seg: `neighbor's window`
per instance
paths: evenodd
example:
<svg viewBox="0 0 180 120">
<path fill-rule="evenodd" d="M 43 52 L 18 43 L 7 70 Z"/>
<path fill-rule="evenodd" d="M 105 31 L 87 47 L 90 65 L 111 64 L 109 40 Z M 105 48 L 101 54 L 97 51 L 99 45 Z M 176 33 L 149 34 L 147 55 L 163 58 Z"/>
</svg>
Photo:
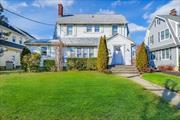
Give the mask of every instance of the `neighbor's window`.
<svg viewBox="0 0 180 120">
<path fill-rule="evenodd" d="M 100 26 L 99 25 L 95 25 L 95 32 L 100 32 Z"/>
<path fill-rule="evenodd" d="M 41 47 L 41 55 L 46 56 L 47 56 L 47 47 Z"/>
<path fill-rule="evenodd" d="M 167 29 L 166 28 L 165 33 L 166 38 L 169 38 L 169 29 Z"/>
<path fill-rule="evenodd" d="M 112 35 L 114 35 L 118 33 L 118 26 L 117 25 L 113 25 L 112 28 Z"/>
<path fill-rule="evenodd" d="M 83 51 L 83 58 L 88 58 L 88 48 L 84 48 Z"/>
<path fill-rule="evenodd" d="M 165 38 L 164 31 L 161 31 L 161 40 L 165 40 L 163 39 Z"/>
<path fill-rule="evenodd" d="M 94 57 L 94 48 L 89 48 L 89 56 L 90 58 Z"/>
<path fill-rule="evenodd" d="M 20 38 L 19 43 L 20 44 L 22 44 L 22 38 Z"/>
<path fill-rule="evenodd" d="M 87 32 L 92 32 L 92 25 L 87 25 Z"/>
<path fill-rule="evenodd" d="M 155 60 L 156 56 L 155 57 L 155 52 L 151 52 L 151 60 Z"/>
<path fill-rule="evenodd" d="M 12 42 L 14 42 L 15 44 L 16 40 L 16 36 L 13 36 L 12 38 Z"/>
<path fill-rule="evenodd" d="M 67 25 L 67 35 L 72 35 L 73 31 L 73 26 L 71 25 Z"/>
</svg>

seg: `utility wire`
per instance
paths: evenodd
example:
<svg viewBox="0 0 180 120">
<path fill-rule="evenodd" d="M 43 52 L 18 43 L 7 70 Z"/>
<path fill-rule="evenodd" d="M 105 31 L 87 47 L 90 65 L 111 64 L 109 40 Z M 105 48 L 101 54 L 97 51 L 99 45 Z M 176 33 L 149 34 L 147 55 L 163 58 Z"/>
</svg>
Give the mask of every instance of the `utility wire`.
<svg viewBox="0 0 180 120">
<path fill-rule="evenodd" d="M 9 10 L 5 8 L 2 9 L 4 10 L 19 17 L 23 18 L 32 22 L 33 22 L 45 25 L 54 26 L 56 25 L 52 24 L 42 22 L 28 18 L 24 16 Z"/>
</svg>

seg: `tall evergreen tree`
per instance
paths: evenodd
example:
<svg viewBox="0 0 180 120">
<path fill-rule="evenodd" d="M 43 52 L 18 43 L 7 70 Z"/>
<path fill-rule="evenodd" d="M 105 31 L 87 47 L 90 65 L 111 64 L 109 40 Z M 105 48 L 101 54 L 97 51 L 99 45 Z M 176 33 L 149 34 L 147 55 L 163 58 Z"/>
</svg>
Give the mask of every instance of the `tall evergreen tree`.
<svg viewBox="0 0 180 120">
<path fill-rule="evenodd" d="M 98 50 L 97 66 L 97 70 L 100 72 L 102 72 L 107 69 L 108 65 L 108 49 L 107 48 L 106 37 L 104 36 L 105 37 L 101 37 L 100 40 Z"/>
<path fill-rule="evenodd" d="M 136 60 L 136 66 L 140 72 L 144 72 L 142 71 L 146 69 L 147 67 L 148 69 L 148 56 L 146 48 L 144 43 L 142 43 L 137 51 Z"/>
</svg>

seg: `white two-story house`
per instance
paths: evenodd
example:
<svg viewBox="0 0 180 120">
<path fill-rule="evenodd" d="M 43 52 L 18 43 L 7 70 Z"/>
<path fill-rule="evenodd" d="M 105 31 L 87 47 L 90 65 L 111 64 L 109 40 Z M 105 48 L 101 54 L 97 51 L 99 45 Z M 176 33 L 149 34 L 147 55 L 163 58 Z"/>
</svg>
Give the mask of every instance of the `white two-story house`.
<svg viewBox="0 0 180 120">
<path fill-rule="evenodd" d="M 7 68 L 7 64 L 10 63 L 12 63 L 14 69 L 17 68 L 19 68 L 21 66 L 20 61 L 20 55 L 22 50 L 25 46 L 24 42 L 27 41 L 32 40 L 30 39 L 35 39 L 35 38 L 23 30 L 13 26 L 5 22 L 4 22 L 0 24 L 0 71 L 1 69 L 3 70 Z M 6 34 L 8 35 L 4 35 L 4 33 Z"/>
<path fill-rule="evenodd" d="M 148 49 L 149 53 L 149 62 L 152 67 L 164 66 L 166 65 L 174 67 L 175 70 L 178 70 L 179 66 L 180 47 L 180 16 L 177 16 L 176 11 L 174 8 L 170 13 L 169 15 L 158 15 L 155 17 L 154 18 L 150 24 L 147 30 L 145 41 L 145 43 Z"/>
<path fill-rule="evenodd" d="M 73 57 L 82 58 L 92 58 L 97 57 L 99 41 L 100 41 L 100 37 L 105 35 L 107 39 L 107 46 L 109 50 L 109 56 L 110 58 L 109 65 L 131 65 L 132 63 L 132 47 L 136 44 L 129 38 L 129 34 L 128 23 L 125 17 L 119 14 L 110 15 L 98 14 L 86 14 L 64 15 L 63 12 L 63 8 L 62 4 L 58 4 L 58 14 L 59 16 L 56 23 L 54 35 L 54 39 L 50 40 L 37 40 L 26 42 L 26 46 L 27 44 L 31 50 L 32 51 L 41 53 L 43 57 L 41 58 L 53 58 L 55 52 L 54 48 L 51 43 L 54 41 L 58 41 L 59 40 L 63 42 L 65 46 L 64 49 L 64 58 L 75 58 Z"/>
</svg>

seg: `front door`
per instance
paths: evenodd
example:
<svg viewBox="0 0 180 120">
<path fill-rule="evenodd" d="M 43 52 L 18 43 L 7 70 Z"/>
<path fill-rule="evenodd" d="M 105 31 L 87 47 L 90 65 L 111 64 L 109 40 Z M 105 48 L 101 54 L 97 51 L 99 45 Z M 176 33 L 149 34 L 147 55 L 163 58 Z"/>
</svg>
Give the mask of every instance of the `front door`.
<svg viewBox="0 0 180 120">
<path fill-rule="evenodd" d="M 115 65 L 120 65 L 124 63 L 123 58 L 122 50 L 122 46 L 114 46 L 113 49 L 112 64 Z"/>
</svg>

